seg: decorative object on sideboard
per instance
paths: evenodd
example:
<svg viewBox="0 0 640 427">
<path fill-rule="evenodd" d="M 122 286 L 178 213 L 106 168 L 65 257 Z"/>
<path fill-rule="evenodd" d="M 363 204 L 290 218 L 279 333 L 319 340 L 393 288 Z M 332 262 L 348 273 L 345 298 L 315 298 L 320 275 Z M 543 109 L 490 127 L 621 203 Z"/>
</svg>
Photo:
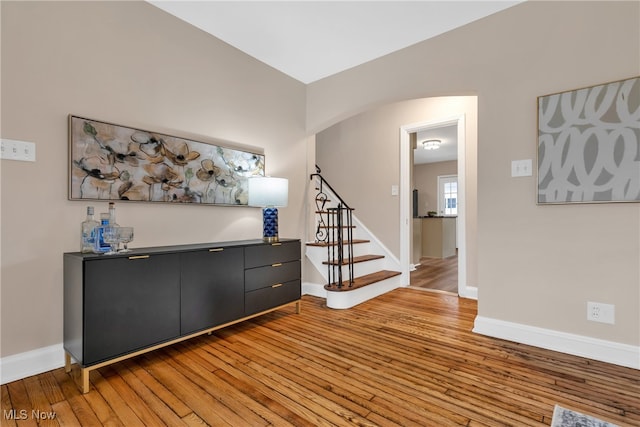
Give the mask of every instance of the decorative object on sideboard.
<svg viewBox="0 0 640 427">
<path fill-rule="evenodd" d="M 81 253 L 94 253 L 95 243 L 96 228 L 100 226 L 100 222 L 96 221 L 94 218 L 94 206 L 88 206 L 86 219 L 81 223 Z"/>
<path fill-rule="evenodd" d="M 288 180 L 284 178 L 268 177 L 264 176 L 262 177 L 253 177 L 249 179 L 248 189 L 249 193 L 248 202 L 249 206 L 263 207 L 263 240 L 266 242 L 278 242 L 278 207 L 285 207 L 288 203 Z"/>
<path fill-rule="evenodd" d="M 100 253 L 108 255 L 119 253 L 129 252 L 128 245 L 133 240 L 134 236 L 133 227 L 120 227 L 116 221 L 115 202 L 109 202 L 109 212 L 100 214 L 101 221 L 99 222 L 94 219 L 94 206 L 87 206 L 87 216 L 81 225 L 81 253 Z M 124 249 L 120 249 L 120 244 L 124 244 Z"/>
<path fill-rule="evenodd" d="M 70 115 L 69 120 L 69 200 L 122 200 L 222 205 L 248 205 L 247 182 L 249 177 L 264 175 L 265 155 L 118 125 Z"/>
<path fill-rule="evenodd" d="M 109 227 L 110 217 L 109 213 L 100 213 L 100 225 L 96 227 L 95 232 L 94 244 L 94 248 L 93 252 L 96 253 L 103 254 L 109 252 L 111 249 L 111 245 L 105 241 L 104 236 L 105 229 Z"/>
<path fill-rule="evenodd" d="M 123 244 L 123 249 L 119 249 L 117 253 L 126 253 L 132 250 L 128 248 L 128 244 L 134 240 L 134 231 L 133 227 L 119 227 L 117 234 L 118 236 L 118 242 Z"/>
<path fill-rule="evenodd" d="M 640 77 L 628 79 L 575 90 L 538 97 L 538 147 L 537 204 L 547 204 L 622 202 L 640 202 Z"/>
</svg>

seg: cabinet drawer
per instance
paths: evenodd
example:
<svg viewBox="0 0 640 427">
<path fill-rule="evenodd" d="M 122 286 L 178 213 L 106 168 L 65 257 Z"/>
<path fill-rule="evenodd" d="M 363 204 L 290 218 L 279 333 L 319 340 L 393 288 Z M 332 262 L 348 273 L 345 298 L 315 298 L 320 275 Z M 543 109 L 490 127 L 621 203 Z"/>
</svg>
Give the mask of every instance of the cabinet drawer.
<svg viewBox="0 0 640 427">
<path fill-rule="evenodd" d="M 301 281 L 298 279 L 293 281 L 282 283 L 280 286 L 264 288 L 245 293 L 245 315 L 249 315 L 263 311 L 281 305 L 301 299 Z"/>
<path fill-rule="evenodd" d="M 278 263 L 272 265 L 245 270 L 245 291 L 251 291 L 294 280 L 300 279 L 301 271 L 300 261 L 292 261 L 294 262 Z"/>
<path fill-rule="evenodd" d="M 300 241 L 292 241 L 290 242 L 286 242 L 253 246 L 249 246 L 245 248 L 245 268 L 250 268 L 270 265 L 276 263 L 282 263 L 290 261 L 299 260 L 301 256 L 300 251 Z"/>
</svg>

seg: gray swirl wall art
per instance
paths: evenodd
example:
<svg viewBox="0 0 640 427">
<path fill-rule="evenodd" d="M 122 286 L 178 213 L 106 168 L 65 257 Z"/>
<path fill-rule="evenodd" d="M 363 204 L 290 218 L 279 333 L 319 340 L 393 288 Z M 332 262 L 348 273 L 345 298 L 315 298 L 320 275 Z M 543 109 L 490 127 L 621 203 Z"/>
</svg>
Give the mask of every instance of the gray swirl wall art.
<svg viewBox="0 0 640 427">
<path fill-rule="evenodd" d="M 559 93 L 538 97 L 538 153 L 537 204 L 623 202 L 640 202 L 640 77 Z"/>
</svg>

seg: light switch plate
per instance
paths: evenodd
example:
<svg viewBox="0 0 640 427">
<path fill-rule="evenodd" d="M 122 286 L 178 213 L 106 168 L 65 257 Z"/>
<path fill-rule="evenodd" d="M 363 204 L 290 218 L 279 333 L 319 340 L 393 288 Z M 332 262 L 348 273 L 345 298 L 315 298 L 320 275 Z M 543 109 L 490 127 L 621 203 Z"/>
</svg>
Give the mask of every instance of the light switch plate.
<svg viewBox="0 0 640 427">
<path fill-rule="evenodd" d="M 517 177 L 532 176 L 532 159 L 526 159 L 524 160 L 513 160 L 511 166 L 511 177 Z"/>
<path fill-rule="evenodd" d="M 398 196 L 399 194 L 399 189 L 398 185 L 392 185 L 391 188 L 391 195 L 394 196 Z"/>
<path fill-rule="evenodd" d="M 35 162 L 36 158 L 36 148 L 35 143 L 31 142 L 14 140 L 2 138 L 0 141 L 0 158 L 5 159 L 22 161 Z"/>
</svg>

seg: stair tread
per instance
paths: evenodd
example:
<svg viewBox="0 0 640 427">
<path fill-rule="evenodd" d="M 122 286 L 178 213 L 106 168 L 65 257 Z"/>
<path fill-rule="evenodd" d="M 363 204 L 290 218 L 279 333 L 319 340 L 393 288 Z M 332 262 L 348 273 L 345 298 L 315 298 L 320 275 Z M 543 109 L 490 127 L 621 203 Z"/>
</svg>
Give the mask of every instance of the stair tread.
<svg viewBox="0 0 640 427">
<path fill-rule="evenodd" d="M 383 270 L 355 278 L 354 278 L 353 282 L 350 287 L 346 282 L 341 288 L 337 287 L 335 283 L 329 284 L 324 286 L 325 289 L 329 291 L 338 292 L 350 291 L 356 289 L 378 282 L 385 280 L 389 278 L 394 277 L 401 274 L 401 272 L 388 270 Z"/>
<path fill-rule="evenodd" d="M 334 208 L 329 211 L 325 210 L 316 210 L 315 213 L 318 214 L 335 214 L 337 213 L 337 209 Z M 352 208 L 342 208 L 342 210 L 348 210 L 353 211 L 356 209 Z"/>
<path fill-rule="evenodd" d="M 367 255 L 357 256 L 353 257 L 353 262 L 356 263 L 364 262 L 372 260 L 380 259 L 384 258 L 384 255 L 376 255 L 371 254 Z M 348 259 L 344 259 L 342 263 L 342 265 L 347 265 L 348 263 Z M 333 260 L 335 261 L 331 261 L 331 265 L 336 265 L 338 264 L 337 260 Z M 324 261 L 323 264 L 325 265 L 329 264 L 329 261 Z"/>
<path fill-rule="evenodd" d="M 306 245 L 308 246 L 321 247 L 325 247 L 329 245 L 328 243 L 324 242 L 307 242 Z M 371 241 L 369 240 L 357 239 L 353 239 L 353 244 L 369 243 Z M 336 244 L 336 243 L 331 243 L 330 245 L 337 245 Z M 347 244 L 345 241 L 345 245 Z"/>
</svg>

